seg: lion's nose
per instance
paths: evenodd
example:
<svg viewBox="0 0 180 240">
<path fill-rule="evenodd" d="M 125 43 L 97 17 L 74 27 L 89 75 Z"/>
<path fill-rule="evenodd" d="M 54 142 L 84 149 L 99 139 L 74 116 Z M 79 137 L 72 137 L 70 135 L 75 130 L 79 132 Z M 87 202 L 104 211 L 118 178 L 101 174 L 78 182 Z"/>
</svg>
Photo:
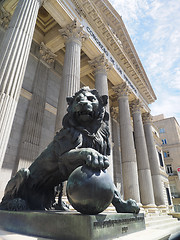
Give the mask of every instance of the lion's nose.
<svg viewBox="0 0 180 240">
<path fill-rule="evenodd" d="M 81 105 L 83 106 L 88 105 L 88 102 L 86 101 L 81 101 L 80 104 Z"/>
</svg>

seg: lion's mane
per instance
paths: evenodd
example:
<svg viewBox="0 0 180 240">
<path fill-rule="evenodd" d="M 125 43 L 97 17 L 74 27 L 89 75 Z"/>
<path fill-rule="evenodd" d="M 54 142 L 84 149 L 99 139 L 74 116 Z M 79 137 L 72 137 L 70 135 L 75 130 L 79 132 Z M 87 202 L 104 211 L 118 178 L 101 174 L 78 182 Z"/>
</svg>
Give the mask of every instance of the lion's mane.
<svg viewBox="0 0 180 240">
<path fill-rule="evenodd" d="M 95 150 L 104 155 L 110 155 L 109 133 L 109 124 L 108 126 L 109 115 L 105 107 L 104 100 L 107 104 L 107 99 L 106 96 L 100 96 L 96 89 L 89 89 L 89 87 L 85 87 L 81 89 L 71 98 L 67 99 L 68 103 L 67 114 L 64 116 L 62 124 L 64 129 L 68 129 L 68 131 L 74 141 L 79 143 L 78 148 L 87 148 L 87 147 L 95 149 Z M 90 92 L 91 94 L 95 95 L 99 102 L 99 106 L 98 110 L 94 113 L 94 118 L 88 129 L 83 126 L 78 124 L 74 116 L 72 109 L 72 104 L 77 95 L 81 93 L 87 93 L 85 92 Z M 106 98 L 106 99 L 103 99 L 103 97 Z"/>
</svg>

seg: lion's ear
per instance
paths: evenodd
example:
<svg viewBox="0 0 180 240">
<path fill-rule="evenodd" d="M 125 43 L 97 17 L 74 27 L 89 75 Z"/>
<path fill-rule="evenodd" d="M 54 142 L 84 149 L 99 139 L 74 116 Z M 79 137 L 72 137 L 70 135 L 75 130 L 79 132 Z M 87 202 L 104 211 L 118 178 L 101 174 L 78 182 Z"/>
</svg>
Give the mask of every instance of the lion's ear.
<svg viewBox="0 0 180 240">
<path fill-rule="evenodd" d="M 73 97 L 67 97 L 66 100 L 69 106 L 70 105 L 71 105 L 73 101 Z"/>
<path fill-rule="evenodd" d="M 102 95 L 101 97 L 103 104 L 103 106 L 106 106 L 108 102 L 108 96 L 106 95 Z"/>
</svg>

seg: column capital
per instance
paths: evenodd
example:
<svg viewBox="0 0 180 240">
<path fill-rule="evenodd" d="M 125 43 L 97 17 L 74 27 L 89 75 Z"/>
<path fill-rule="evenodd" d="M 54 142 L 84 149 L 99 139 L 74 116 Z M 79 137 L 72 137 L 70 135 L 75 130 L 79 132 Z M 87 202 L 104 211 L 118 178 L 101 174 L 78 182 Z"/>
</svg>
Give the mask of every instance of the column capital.
<svg viewBox="0 0 180 240">
<path fill-rule="evenodd" d="M 142 114 L 143 123 L 150 123 L 151 125 L 152 121 L 152 115 L 148 112 Z"/>
<path fill-rule="evenodd" d="M 39 2 L 40 6 L 41 6 L 47 2 L 49 0 L 36 0 Z"/>
<path fill-rule="evenodd" d="M 105 72 L 109 71 L 112 67 L 112 65 L 105 56 L 104 52 L 103 54 L 100 55 L 89 61 L 88 62 L 92 68 L 94 68 L 95 73 L 101 71 Z"/>
<path fill-rule="evenodd" d="M 118 117 L 119 116 L 118 113 L 118 109 L 114 107 L 111 107 L 110 109 L 110 113 L 111 117 L 117 121 L 119 120 Z"/>
<path fill-rule="evenodd" d="M 9 23 L 11 19 L 11 14 L 5 10 L 3 6 L 0 6 L 0 25 L 6 30 L 8 27 Z"/>
<path fill-rule="evenodd" d="M 71 41 L 73 40 L 78 42 L 80 44 L 87 39 L 89 35 L 83 30 L 83 26 L 75 19 L 75 20 L 66 26 L 65 28 L 59 29 L 60 34 L 65 38 L 66 38 L 66 42 Z"/>
<path fill-rule="evenodd" d="M 39 50 L 41 57 L 41 58 L 45 63 L 50 64 L 54 62 L 56 57 L 58 56 L 52 52 L 51 51 L 42 41 L 40 45 L 40 50 Z"/>
<path fill-rule="evenodd" d="M 132 114 L 136 113 L 137 112 L 141 112 L 141 110 L 143 106 L 142 102 L 138 99 L 136 99 L 130 102 L 130 107 Z"/>
<path fill-rule="evenodd" d="M 123 96 L 128 96 L 131 92 L 129 86 L 124 82 L 120 84 L 112 87 L 115 93 L 117 94 L 118 98 L 125 97 Z"/>
</svg>

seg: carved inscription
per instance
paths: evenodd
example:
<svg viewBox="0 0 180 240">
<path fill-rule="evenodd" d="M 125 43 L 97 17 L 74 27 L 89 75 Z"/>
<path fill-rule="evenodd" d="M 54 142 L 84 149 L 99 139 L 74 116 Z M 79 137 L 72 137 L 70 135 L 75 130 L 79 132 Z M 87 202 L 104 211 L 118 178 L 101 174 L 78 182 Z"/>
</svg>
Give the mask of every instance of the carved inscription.
<svg viewBox="0 0 180 240">
<path fill-rule="evenodd" d="M 124 227 L 122 227 L 122 233 L 127 233 L 128 229 L 128 227 L 126 226 Z"/>
<path fill-rule="evenodd" d="M 135 217 L 137 218 L 133 217 L 135 218 L 131 217 L 133 218 L 123 219 L 116 219 L 114 220 L 110 219 L 106 221 L 94 222 L 93 225 L 94 228 L 100 228 L 113 227 L 117 225 L 127 224 L 130 223 L 139 221 L 143 221 L 144 218 L 142 217 Z M 122 230 L 123 231 L 126 231 L 124 230 L 123 229 L 122 227 Z"/>
</svg>

